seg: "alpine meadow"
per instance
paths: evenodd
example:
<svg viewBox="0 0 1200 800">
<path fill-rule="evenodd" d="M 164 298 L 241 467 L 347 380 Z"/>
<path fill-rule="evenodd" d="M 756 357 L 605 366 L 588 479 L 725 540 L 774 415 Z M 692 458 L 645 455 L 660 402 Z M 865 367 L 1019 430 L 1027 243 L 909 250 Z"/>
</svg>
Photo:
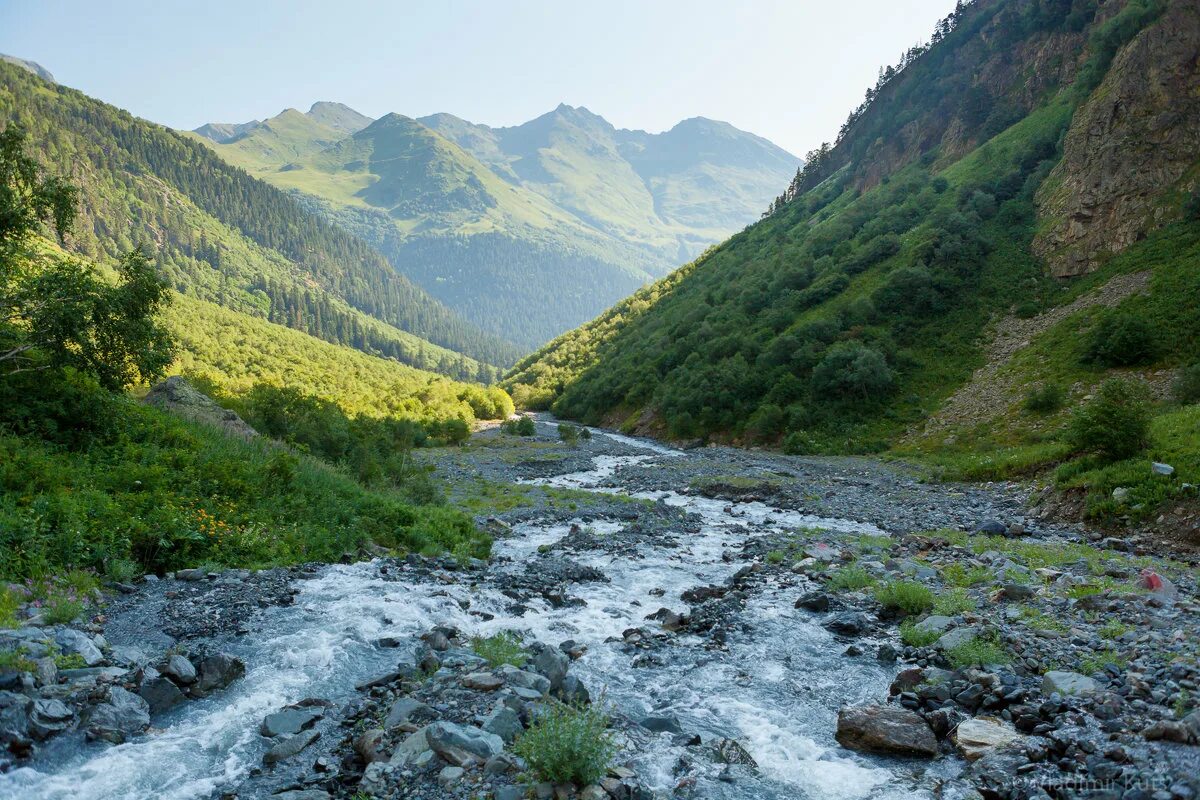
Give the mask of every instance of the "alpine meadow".
<svg viewBox="0 0 1200 800">
<path fill-rule="evenodd" d="M 1200 793 L 1200 8 L 1194 0 L 853 0 L 842 4 L 685 2 L 528 4 L 519 2 L 161 5 L 13 2 L 1 5 L 0 167 L 0 800 L 528 800 L 1190 800 Z"/>
</svg>

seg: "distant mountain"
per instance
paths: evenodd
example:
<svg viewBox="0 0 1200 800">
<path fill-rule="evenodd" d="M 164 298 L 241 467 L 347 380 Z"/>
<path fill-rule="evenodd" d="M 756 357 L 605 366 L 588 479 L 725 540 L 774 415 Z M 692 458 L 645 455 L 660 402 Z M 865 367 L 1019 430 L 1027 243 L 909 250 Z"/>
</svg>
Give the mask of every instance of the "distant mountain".
<svg viewBox="0 0 1200 800">
<path fill-rule="evenodd" d="M 214 142 L 225 143 L 260 125 L 262 121 L 256 120 L 244 123 L 207 123 L 197 128 L 193 132 Z"/>
<path fill-rule="evenodd" d="M 0 61 L 16 65 L 44 80 L 48 81 L 52 83 L 56 83 L 54 76 L 46 69 L 36 62 L 5 54 L 0 54 Z"/>
<path fill-rule="evenodd" d="M 757 218 L 766 203 L 795 172 L 799 160 L 767 141 L 720 122 L 699 118 L 685 121 L 663 134 L 619 130 L 591 111 L 564 105 L 519 127 L 491 128 L 444 113 L 418 119 L 392 114 L 345 134 L 365 118 L 342 105 L 318 103 L 305 115 L 292 109 L 231 136 L 211 136 L 210 126 L 197 130 L 226 160 L 279 187 L 289 190 L 304 204 L 378 247 L 401 272 L 484 328 L 532 348 L 584 320 Z"/>
</svg>

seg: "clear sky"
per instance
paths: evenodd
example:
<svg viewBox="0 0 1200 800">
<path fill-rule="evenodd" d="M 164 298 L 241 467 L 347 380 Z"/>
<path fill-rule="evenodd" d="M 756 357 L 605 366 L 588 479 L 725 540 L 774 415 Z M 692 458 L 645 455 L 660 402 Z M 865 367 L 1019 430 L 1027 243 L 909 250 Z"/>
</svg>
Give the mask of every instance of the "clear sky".
<svg viewBox="0 0 1200 800">
<path fill-rule="evenodd" d="M 585 106 L 620 127 L 660 131 L 692 115 L 721 119 L 770 139 L 798 155 L 832 137 L 884 63 L 895 63 L 903 50 L 928 37 L 938 19 L 953 9 L 954 0 L 431 0 L 420 2 L 362 2 L 358 0 L 205 0 L 0 0 L 0 51 L 39 62 L 61 82 L 156 122 L 189 129 L 209 121 L 237 122 L 274 115 L 288 106 L 306 110 L 314 100 L 338 100 L 374 117 L 393 111 L 414 117 L 442 111 L 494 126 L 522 123 L 563 103 Z"/>
</svg>

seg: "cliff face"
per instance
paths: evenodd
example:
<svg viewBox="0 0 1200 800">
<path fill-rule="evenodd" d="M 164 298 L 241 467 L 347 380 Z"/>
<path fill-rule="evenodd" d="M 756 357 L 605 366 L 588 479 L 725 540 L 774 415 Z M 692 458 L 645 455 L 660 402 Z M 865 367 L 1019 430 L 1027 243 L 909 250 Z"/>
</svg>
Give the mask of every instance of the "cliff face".
<svg viewBox="0 0 1200 800">
<path fill-rule="evenodd" d="M 1200 169 L 1200 6 L 1193 0 L 1171 0 L 1165 12 L 1118 53 L 1103 82 L 1075 114 L 1064 143 L 1064 155 L 1037 196 L 1041 231 L 1032 246 L 1056 277 L 1071 277 L 1095 270 L 1106 254 L 1119 252 L 1177 214 L 1179 191 L 1196 191 Z"/>
</svg>

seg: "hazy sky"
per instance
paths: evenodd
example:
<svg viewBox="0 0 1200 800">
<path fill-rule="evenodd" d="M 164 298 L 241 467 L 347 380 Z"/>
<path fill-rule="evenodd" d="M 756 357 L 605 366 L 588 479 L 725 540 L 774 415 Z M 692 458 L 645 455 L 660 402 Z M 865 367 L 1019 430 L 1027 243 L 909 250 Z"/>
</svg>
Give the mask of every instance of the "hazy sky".
<svg viewBox="0 0 1200 800">
<path fill-rule="evenodd" d="M 365 2 L 354 0 L 208 0 L 204 2 L 109 0 L 0 0 L 0 51 L 39 62 L 61 82 L 151 120 L 190 129 L 208 121 L 238 122 L 273 115 L 287 107 L 306 109 L 314 100 L 337 100 L 375 117 L 393 110 L 414 117 L 444 110 L 492 126 L 524 122 L 562 103 L 586 106 L 618 126 L 660 131 L 691 115 L 720 119 L 769 138 L 798 155 L 832 137 L 884 63 L 894 63 L 904 49 L 927 38 L 937 20 L 951 10 L 955 0 L 605 0 Z"/>
</svg>

